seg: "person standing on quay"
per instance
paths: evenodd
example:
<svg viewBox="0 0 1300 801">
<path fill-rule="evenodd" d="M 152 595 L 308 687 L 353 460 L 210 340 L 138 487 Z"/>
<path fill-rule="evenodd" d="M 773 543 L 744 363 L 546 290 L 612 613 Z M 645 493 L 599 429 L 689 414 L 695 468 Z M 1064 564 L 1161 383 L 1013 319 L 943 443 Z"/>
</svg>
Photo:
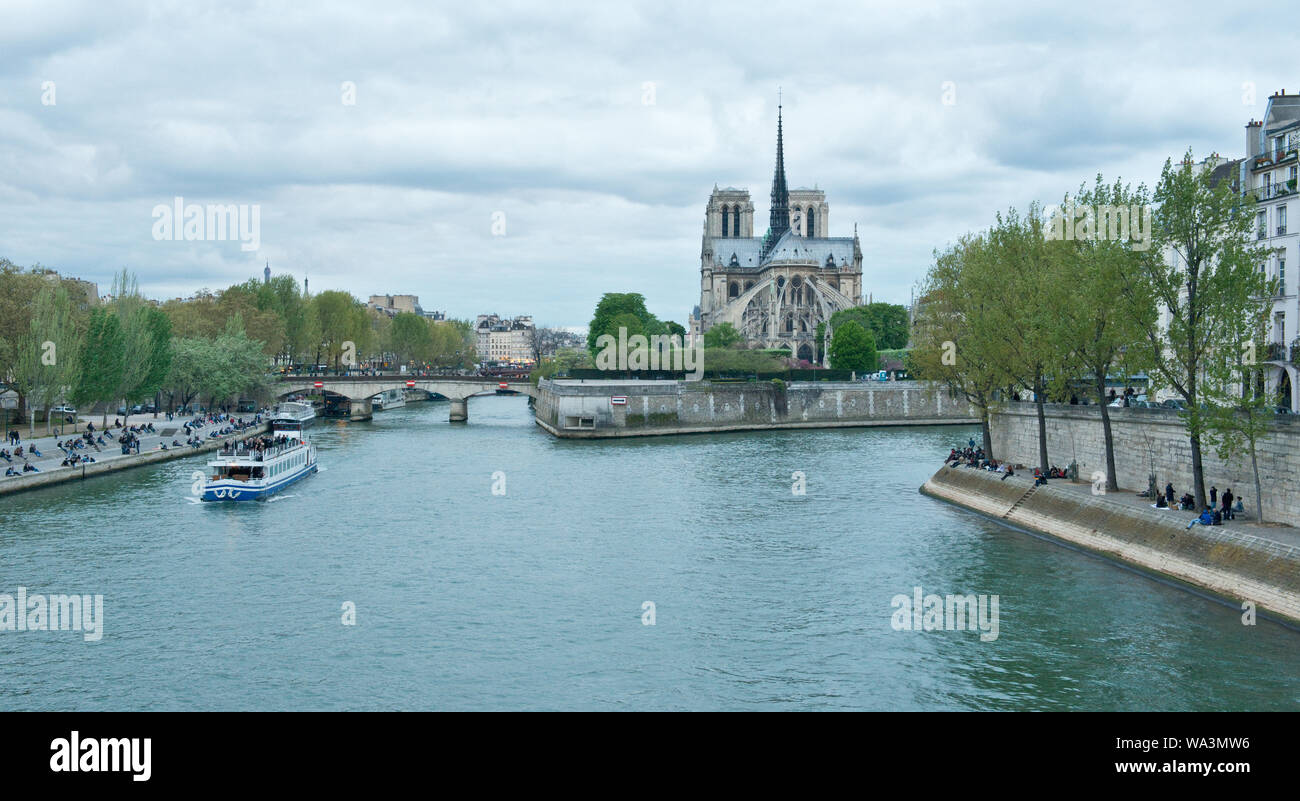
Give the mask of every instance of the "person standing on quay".
<svg viewBox="0 0 1300 801">
<path fill-rule="evenodd" d="M 1217 488 L 1212 485 L 1209 492 L 1210 502 L 1210 506 L 1213 507 L 1217 504 Z"/>
<path fill-rule="evenodd" d="M 1226 488 L 1222 497 L 1222 502 L 1223 518 L 1226 520 L 1234 519 L 1232 505 L 1234 498 L 1231 488 Z"/>
</svg>

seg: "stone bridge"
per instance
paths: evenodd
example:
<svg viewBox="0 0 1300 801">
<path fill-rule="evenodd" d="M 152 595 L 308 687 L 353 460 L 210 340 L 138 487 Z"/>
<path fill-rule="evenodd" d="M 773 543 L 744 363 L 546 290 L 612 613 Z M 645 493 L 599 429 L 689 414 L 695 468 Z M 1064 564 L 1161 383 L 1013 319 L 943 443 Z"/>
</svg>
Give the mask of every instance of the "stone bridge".
<svg viewBox="0 0 1300 801">
<path fill-rule="evenodd" d="M 415 389 L 446 397 L 450 402 L 449 421 L 465 423 L 468 419 L 468 399 L 475 396 L 495 394 L 501 389 L 536 398 L 538 390 L 527 380 L 513 380 L 476 376 L 434 376 L 426 377 L 397 375 L 393 376 L 289 376 L 282 379 L 275 388 L 278 397 L 298 393 L 327 392 L 348 398 L 351 403 L 353 420 L 366 420 L 372 417 L 371 397 L 392 389 Z"/>
</svg>

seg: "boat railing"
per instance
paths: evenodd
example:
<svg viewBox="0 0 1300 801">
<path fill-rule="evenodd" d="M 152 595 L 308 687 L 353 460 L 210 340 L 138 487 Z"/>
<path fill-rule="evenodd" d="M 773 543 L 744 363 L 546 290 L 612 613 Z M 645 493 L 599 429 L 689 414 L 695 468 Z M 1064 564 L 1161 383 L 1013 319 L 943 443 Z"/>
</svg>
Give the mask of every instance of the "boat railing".
<svg viewBox="0 0 1300 801">
<path fill-rule="evenodd" d="M 247 458 L 253 461 L 263 462 L 274 458 L 284 453 L 303 447 L 304 443 L 300 440 L 292 439 L 282 444 L 259 447 L 251 442 L 229 443 L 219 451 L 219 456 L 230 457 Z"/>
</svg>

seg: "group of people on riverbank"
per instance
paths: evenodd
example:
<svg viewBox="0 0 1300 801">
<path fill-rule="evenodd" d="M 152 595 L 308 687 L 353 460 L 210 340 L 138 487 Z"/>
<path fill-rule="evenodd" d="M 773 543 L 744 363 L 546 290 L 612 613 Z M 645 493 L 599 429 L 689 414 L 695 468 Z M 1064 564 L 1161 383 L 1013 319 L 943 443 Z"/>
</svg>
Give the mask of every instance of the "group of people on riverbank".
<svg viewBox="0 0 1300 801">
<path fill-rule="evenodd" d="M 104 448 L 116 443 L 123 455 L 141 454 L 143 438 L 160 433 L 152 421 L 126 426 L 121 419 L 115 418 L 101 430 L 94 422 L 88 422 L 83 432 L 54 442 L 63 457 L 56 467 L 74 467 L 99 461 L 92 453 L 102 453 Z M 185 445 L 197 449 L 209 441 L 241 432 L 262 422 L 263 416 L 260 411 L 253 418 L 233 417 L 225 413 L 217 413 L 197 415 L 183 424 L 186 434 Z M 14 448 L 0 448 L 0 459 L 8 465 L 3 477 L 16 477 L 42 471 L 29 460 L 45 458 L 33 441 L 24 447 L 20 432 L 9 430 L 5 436 L 6 443 Z M 169 450 L 166 440 L 156 445 L 158 450 Z M 171 447 L 183 447 L 178 438 L 171 441 Z M 46 467 L 55 467 L 52 461 Z"/>
<path fill-rule="evenodd" d="M 1015 475 L 1013 466 L 988 457 L 984 450 L 971 438 L 965 448 L 958 446 L 951 449 L 945 460 L 945 465 L 953 467 L 964 466 L 970 468 L 980 469 L 1000 474 L 1002 480 Z"/>
<path fill-rule="evenodd" d="M 5 477 L 19 476 L 28 473 L 41 471 L 29 462 L 30 458 L 40 458 L 44 456 L 33 442 L 26 449 L 19 443 L 11 453 L 8 449 L 0 448 L 0 456 L 8 465 L 4 474 Z M 16 459 L 23 459 L 21 471 L 12 465 Z M 9 439 L 11 443 L 16 441 L 13 439 Z"/>
<path fill-rule="evenodd" d="M 1189 529 L 1198 523 L 1205 525 L 1222 525 L 1224 521 L 1233 520 L 1238 513 L 1244 513 L 1244 507 L 1240 499 L 1235 496 L 1230 488 L 1225 489 L 1221 496 L 1216 486 L 1212 486 L 1209 491 L 1209 504 L 1203 507 L 1200 515 L 1188 524 Z M 1157 493 L 1155 508 L 1195 511 L 1196 505 L 1194 496 L 1189 492 L 1184 492 L 1175 503 L 1175 491 L 1171 482 L 1166 485 L 1163 493 Z"/>
</svg>

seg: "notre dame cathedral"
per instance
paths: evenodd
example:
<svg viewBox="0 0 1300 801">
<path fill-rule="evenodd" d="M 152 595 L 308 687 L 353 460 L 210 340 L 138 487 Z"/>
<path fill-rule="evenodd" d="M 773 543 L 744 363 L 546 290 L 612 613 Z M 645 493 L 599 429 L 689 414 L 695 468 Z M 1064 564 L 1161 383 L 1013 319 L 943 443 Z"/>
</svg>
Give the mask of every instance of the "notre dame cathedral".
<svg viewBox="0 0 1300 801">
<path fill-rule="evenodd" d="M 707 205 L 701 256 L 701 295 L 698 312 L 691 321 L 693 333 L 703 333 L 713 326 L 727 321 L 740 331 L 748 347 L 787 348 L 798 358 L 812 361 L 817 350 L 816 328 L 836 311 L 859 305 L 862 294 L 862 255 L 855 228 L 853 237 L 829 237 L 828 207 L 824 191 L 816 189 L 786 189 L 781 112 L 779 106 L 776 156 L 768 231 L 761 237 L 753 236 L 754 207 L 747 189 L 715 188 Z"/>
</svg>

